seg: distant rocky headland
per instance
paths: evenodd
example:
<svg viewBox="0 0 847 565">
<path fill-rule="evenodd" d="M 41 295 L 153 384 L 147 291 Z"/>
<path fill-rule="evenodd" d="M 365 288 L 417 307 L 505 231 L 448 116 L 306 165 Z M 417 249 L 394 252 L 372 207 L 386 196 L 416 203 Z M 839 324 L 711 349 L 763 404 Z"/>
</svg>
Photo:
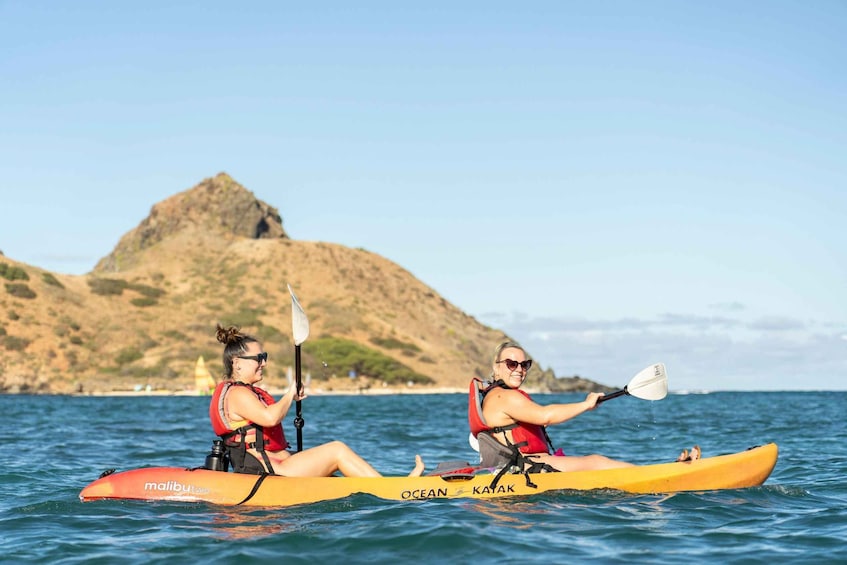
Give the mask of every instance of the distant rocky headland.
<svg viewBox="0 0 847 565">
<path fill-rule="evenodd" d="M 287 387 L 294 356 L 291 333 L 291 299 L 286 286 L 292 285 L 309 317 L 311 333 L 302 347 L 302 362 L 314 388 L 337 393 L 464 391 L 471 377 L 488 377 L 493 347 L 510 336 L 467 315 L 405 269 L 375 253 L 328 242 L 299 241 L 288 236 L 279 210 L 260 200 L 224 172 L 154 205 L 145 219 L 121 238 L 110 254 L 100 260 L 91 272 L 80 276 L 54 273 L 0 255 L 0 393 L 96 394 L 143 391 L 182 393 L 195 391 L 194 372 L 197 357 L 204 357 L 214 378 L 220 377 L 220 349 L 214 338 L 215 324 L 236 325 L 262 340 L 270 356 L 266 386 L 279 389 Z M 559 377 L 538 358 L 527 378 L 527 387 L 541 392 L 607 391 L 611 388 L 580 377 Z"/>
</svg>

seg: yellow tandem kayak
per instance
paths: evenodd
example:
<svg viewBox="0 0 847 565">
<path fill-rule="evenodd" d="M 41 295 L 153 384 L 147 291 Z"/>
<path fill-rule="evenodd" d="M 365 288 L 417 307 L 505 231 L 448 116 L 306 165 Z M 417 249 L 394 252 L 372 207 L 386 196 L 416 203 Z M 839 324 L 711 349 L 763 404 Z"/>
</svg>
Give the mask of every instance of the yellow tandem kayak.
<svg viewBox="0 0 847 565">
<path fill-rule="evenodd" d="M 87 485 L 78 496 L 84 502 L 105 499 L 200 502 L 222 505 L 238 505 L 282 507 L 343 498 L 355 494 L 362 493 L 389 500 L 417 500 L 467 498 L 482 499 L 530 495 L 558 490 L 611 489 L 633 493 L 665 493 L 754 487 L 764 483 L 774 468 L 778 455 L 778 445 L 772 443 L 736 453 L 704 458 L 691 462 L 676 462 L 597 471 L 543 473 L 530 475 L 531 485 L 524 474 L 506 474 L 496 481 L 492 473 L 469 473 L 399 477 L 358 478 L 335 477 L 296 478 L 277 476 L 259 476 L 207 470 L 170 467 L 152 467 L 107 474 Z"/>
</svg>

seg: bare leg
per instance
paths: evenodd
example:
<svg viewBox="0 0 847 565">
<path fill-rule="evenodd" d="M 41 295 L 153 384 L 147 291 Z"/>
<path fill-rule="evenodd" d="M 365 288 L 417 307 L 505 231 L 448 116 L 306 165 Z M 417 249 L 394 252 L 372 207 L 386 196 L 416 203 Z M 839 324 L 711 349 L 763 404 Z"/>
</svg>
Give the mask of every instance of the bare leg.
<svg viewBox="0 0 847 565">
<path fill-rule="evenodd" d="M 337 471 L 348 477 L 377 477 L 381 476 L 374 468 L 345 444 L 339 441 L 333 441 L 328 443 L 296 453 L 281 461 L 273 461 L 274 471 L 281 475 L 296 477 L 330 476 Z"/>
<path fill-rule="evenodd" d="M 291 454 L 281 459 L 271 456 L 274 472 L 280 475 L 294 477 L 313 477 L 330 476 L 337 471 L 348 477 L 378 477 L 382 475 L 344 443 L 339 441 L 334 441 L 296 453 Z M 408 476 L 414 477 L 421 476 L 425 468 L 422 458 L 416 454 L 415 459 L 415 466 Z"/>
<path fill-rule="evenodd" d="M 599 470 L 631 467 L 635 465 L 622 461 L 614 460 L 604 456 L 595 454 L 586 456 L 557 456 L 544 454 L 546 455 L 533 456 L 533 460 L 549 464 L 557 470 L 566 472 L 571 471 Z"/>
</svg>

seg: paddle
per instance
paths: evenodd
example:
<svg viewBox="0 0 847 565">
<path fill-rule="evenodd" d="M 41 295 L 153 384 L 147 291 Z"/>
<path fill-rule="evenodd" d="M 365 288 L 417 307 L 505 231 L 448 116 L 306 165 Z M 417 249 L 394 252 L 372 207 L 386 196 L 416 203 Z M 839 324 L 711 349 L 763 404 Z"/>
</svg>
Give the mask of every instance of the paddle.
<svg viewBox="0 0 847 565">
<path fill-rule="evenodd" d="M 302 389 L 301 364 L 301 345 L 307 338 L 309 334 L 309 323 L 305 313 L 298 301 L 290 285 L 287 285 L 292 299 L 292 318 L 293 338 L 295 346 L 295 384 L 298 397 Z M 294 420 L 294 425 L 296 429 L 297 441 L 297 452 L 302 451 L 302 429 L 304 425 L 301 409 L 301 400 L 296 400 L 296 416 Z"/>
<path fill-rule="evenodd" d="M 634 376 L 628 384 L 622 389 L 598 398 L 597 404 L 615 398 L 626 395 L 633 396 L 637 398 L 648 400 L 659 400 L 664 398 L 667 394 L 667 375 L 663 363 L 657 363 L 644 369 Z"/>
</svg>

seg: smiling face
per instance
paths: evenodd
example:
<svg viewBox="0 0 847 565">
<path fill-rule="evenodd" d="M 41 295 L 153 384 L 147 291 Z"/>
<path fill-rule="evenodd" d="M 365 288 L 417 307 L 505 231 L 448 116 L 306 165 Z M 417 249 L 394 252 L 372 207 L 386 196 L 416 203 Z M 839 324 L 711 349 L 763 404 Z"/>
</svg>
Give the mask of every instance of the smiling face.
<svg viewBox="0 0 847 565">
<path fill-rule="evenodd" d="M 527 359 L 526 354 L 521 348 L 515 347 L 507 347 L 500 352 L 499 359 L 495 360 L 493 368 L 493 375 L 496 380 L 502 379 L 506 385 L 512 388 L 520 388 L 524 381 L 533 361 Z"/>
<path fill-rule="evenodd" d="M 245 352 L 233 358 L 233 369 L 236 376 L 239 381 L 249 384 L 255 384 L 263 379 L 263 370 L 267 363 L 267 357 L 264 353 L 260 344 L 254 341 L 247 344 Z"/>
</svg>

